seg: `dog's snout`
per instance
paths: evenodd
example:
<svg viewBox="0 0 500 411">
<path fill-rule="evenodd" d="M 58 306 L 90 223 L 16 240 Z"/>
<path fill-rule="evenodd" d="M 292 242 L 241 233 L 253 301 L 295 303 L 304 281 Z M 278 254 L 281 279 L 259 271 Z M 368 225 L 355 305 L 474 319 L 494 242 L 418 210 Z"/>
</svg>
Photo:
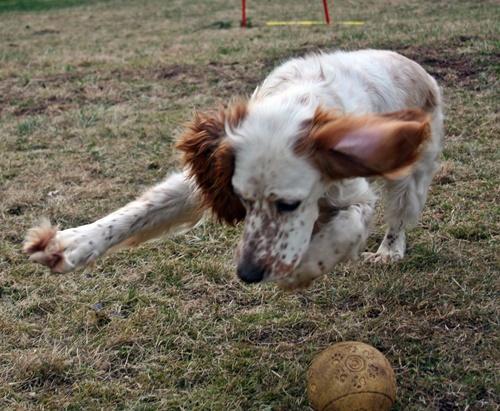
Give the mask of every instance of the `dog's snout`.
<svg viewBox="0 0 500 411">
<path fill-rule="evenodd" d="M 262 281 L 264 278 L 265 273 L 265 269 L 258 265 L 252 262 L 243 262 L 238 265 L 237 270 L 237 274 L 239 278 L 243 281 L 247 283 L 256 283 Z"/>
</svg>

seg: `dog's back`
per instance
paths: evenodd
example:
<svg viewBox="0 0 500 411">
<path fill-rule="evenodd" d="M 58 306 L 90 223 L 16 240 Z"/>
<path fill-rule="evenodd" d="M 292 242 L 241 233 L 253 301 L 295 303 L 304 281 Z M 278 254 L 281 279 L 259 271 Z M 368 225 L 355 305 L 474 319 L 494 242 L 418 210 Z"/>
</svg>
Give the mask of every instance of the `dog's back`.
<svg viewBox="0 0 500 411">
<path fill-rule="evenodd" d="M 435 80 L 417 63 L 395 52 L 371 49 L 351 52 L 336 51 L 332 53 L 312 54 L 305 57 L 292 59 L 275 69 L 255 92 L 253 98 L 258 99 L 300 88 L 321 95 L 322 103 L 329 107 L 353 114 L 380 113 L 400 110 L 408 108 L 419 108 L 432 114 L 441 103 L 440 90 Z"/>
</svg>

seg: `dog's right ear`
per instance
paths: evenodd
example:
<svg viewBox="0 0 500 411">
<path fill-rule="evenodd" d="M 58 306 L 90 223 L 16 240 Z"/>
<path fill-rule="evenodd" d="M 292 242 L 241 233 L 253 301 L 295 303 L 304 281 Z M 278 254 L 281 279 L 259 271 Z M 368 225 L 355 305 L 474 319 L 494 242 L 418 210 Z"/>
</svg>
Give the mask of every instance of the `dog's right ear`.
<svg viewBox="0 0 500 411">
<path fill-rule="evenodd" d="M 183 152 L 183 162 L 189 173 L 195 180 L 202 193 L 205 206 L 211 209 L 220 221 L 224 221 L 232 225 L 245 218 L 246 211 L 238 196 L 234 192 L 231 182 L 234 170 L 235 155 L 234 150 L 227 138 L 225 131 L 226 127 L 235 127 L 243 121 L 247 112 L 246 102 L 239 101 L 232 104 L 226 109 L 222 108 L 217 111 L 205 113 L 196 113 L 177 143 L 176 147 Z"/>
</svg>

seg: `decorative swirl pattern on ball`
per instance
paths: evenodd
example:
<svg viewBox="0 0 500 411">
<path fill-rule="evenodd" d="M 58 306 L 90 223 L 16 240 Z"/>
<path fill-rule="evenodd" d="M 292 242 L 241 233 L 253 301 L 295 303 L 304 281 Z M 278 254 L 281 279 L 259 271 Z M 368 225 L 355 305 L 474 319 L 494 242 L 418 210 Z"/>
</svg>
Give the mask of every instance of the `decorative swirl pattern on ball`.
<svg viewBox="0 0 500 411">
<path fill-rule="evenodd" d="M 348 355 L 346 359 L 345 360 L 345 365 L 347 369 L 353 372 L 360 372 L 366 369 L 366 363 L 364 359 L 361 356 L 357 355 Z"/>
</svg>

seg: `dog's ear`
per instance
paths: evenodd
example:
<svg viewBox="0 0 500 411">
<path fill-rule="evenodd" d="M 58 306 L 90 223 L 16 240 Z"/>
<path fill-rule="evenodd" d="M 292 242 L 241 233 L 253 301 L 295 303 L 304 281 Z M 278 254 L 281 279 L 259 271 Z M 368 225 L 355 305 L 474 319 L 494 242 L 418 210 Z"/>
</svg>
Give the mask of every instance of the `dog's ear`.
<svg viewBox="0 0 500 411">
<path fill-rule="evenodd" d="M 342 115 L 318 109 L 310 126 L 310 132 L 298 143 L 296 150 L 300 153 L 311 155 L 315 163 L 323 174 L 333 179 L 353 177 L 382 176 L 389 178 L 397 178 L 409 173 L 411 167 L 419 157 L 426 142 L 430 137 L 429 115 L 418 109 L 405 110 L 391 113 L 359 116 L 351 115 Z"/>
<path fill-rule="evenodd" d="M 247 111 L 246 103 L 239 101 L 231 104 L 227 109 L 222 108 L 217 111 L 205 113 L 196 113 L 177 143 L 176 147 L 183 152 L 183 162 L 196 182 L 201 191 L 206 207 L 210 208 L 218 219 L 232 225 L 244 219 L 246 211 L 239 198 L 234 192 L 231 182 L 234 170 L 235 155 L 234 150 L 226 136 L 225 127 L 236 127 L 245 118 Z"/>
</svg>

